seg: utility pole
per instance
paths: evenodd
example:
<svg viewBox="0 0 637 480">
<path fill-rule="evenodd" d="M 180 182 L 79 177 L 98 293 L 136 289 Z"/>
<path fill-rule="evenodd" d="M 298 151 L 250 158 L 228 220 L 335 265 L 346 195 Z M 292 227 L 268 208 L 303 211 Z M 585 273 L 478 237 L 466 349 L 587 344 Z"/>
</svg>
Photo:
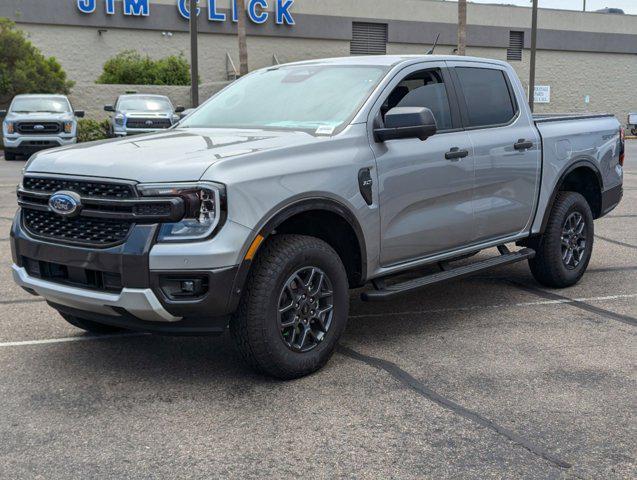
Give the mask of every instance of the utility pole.
<svg viewBox="0 0 637 480">
<path fill-rule="evenodd" d="M 537 27 L 538 5 L 538 0 L 533 0 L 532 15 L 531 45 L 530 69 L 529 88 L 529 106 L 532 113 L 534 109 L 534 97 L 535 81 L 536 59 L 537 37 Z"/>
<path fill-rule="evenodd" d="M 458 0 L 458 24 L 457 47 L 457 55 L 466 55 L 466 39 L 467 17 L 467 0 Z"/>
<path fill-rule="evenodd" d="M 198 18 L 197 13 L 198 11 L 197 0 L 189 0 L 190 14 L 189 14 L 191 53 L 191 105 L 194 109 L 199 106 L 199 96 L 198 73 Z"/>
<path fill-rule="evenodd" d="M 583 12 L 586 12 L 586 0 L 583 0 Z"/>
<path fill-rule="evenodd" d="M 246 27 L 246 15 L 245 0 L 236 0 L 238 19 L 237 29 L 239 53 L 239 75 L 242 76 L 247 74 L 249 70 L 248 63 L 247 38 Z"/>
</svg>

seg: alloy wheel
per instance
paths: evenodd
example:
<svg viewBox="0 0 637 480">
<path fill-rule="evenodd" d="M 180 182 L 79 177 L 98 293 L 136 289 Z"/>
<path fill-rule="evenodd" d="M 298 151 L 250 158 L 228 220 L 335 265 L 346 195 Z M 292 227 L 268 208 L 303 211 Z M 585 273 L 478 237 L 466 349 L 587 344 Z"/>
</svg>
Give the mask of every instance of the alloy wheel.
<svg viewBox="0 0 637 480">
<path fill-rule="evenodd" d="M 586 236 L 586 223 L 582 214 L 576 211 L 571 213 L 566 219 L 562 228 L 561 243 L 562 263 L 569 269 L 576 269 L 583 259 L 586 252 L 587 241 Z"/>
</svg>

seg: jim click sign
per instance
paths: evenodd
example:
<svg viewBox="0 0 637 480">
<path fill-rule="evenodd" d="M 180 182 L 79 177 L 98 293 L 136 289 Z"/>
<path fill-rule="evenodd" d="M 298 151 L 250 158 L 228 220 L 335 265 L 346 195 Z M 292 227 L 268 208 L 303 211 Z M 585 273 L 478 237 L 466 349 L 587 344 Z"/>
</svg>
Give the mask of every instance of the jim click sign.
<svg viewBox="0 0 637 480">
<path fill-rule="evenodd" d="M 246 9 L 249 19 L 256 24 L 262 24 L 268 21 L 269 17 L 273 15 L 275 23 L 283 25 L 294 25 L 295 22 L 290 10 L 295 0 L 247 0 Z M 208 21 L 215 22 L 238 21 L 238 15 L 237 0 L 233 0 L 231 12 L 227 14 L 218 10 L 217 0 L 197 0 L 198 5 L 207 7 Z M 122 14 L 130 16 L 150 16 L 151 10 L 150 0 L 121 0 Z M 77 7 L 83 14 L 91 14 L 96 11 L 98 0 L 77 0 Z M 189 0 L 175 0 L 176 8 L 184 19 L 190 19 Z M 116 0 L 99 0 L 103 4 L 106 15 L 116 15 Z M 270 5 L 274 7 L 274 12 L 266 11 Z M 201 14 L 202 9 L 197 7 L 197 15 Z"/>
</svg>

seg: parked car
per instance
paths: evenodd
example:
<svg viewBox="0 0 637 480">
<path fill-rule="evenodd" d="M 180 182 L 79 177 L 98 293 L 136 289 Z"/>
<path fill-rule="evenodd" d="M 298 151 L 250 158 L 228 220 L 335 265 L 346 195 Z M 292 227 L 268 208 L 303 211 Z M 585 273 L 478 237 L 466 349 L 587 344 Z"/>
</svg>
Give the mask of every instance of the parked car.
<svg viewBox="0 0 637 480">
<path fill-rule="evenodd" d="M 2 129 L 5 160 L 13 160 L 20 156 L 28 156 L 37 151 L 54 147 L 64 146 L 76 143 L 77 139 L 77 119 L 84 116 L 84 111 L 74 111 L 67 97 L 62 95 L 51 95 L 38 94 L 34 95 L 17 95 L 12 101 L 8 110 L 0 110 L 0 117 L 4 117 Z"/>
<path fill-rule="evenodd" d="M 623 176 L 623 143 L 619 121 L 611 115 L 534 117 L 527 106 L 524 88 L 510 65 L 499 61 L 466 57 L 429 55 L 352 57 L 288 64 L 255 71 L 223 89 L 169 132 L 35 155 L 28 164 L 18 195 L 20 210 L 12 227 L 13 277 L 20 286 L 45 298 L 69 323 L 93 333 L 125 329 L 178 334 L 222 334 L 228 326 L 245 361 L 260 371 L 283 379 L 302 376 L 321 368 L 329 359 L 347 323 L 350 288 L 367 287 L 361 297 L 367 301 L 391 300 L 428 286 L 516 262 L 527 261 L 535 278 L 543 285 L 559 288 L 576 284 L 587 269 L 594 241 L 594 220 L 605 215 L 621 201 Z M 498 255 L 471 257 L 476 252 L 497 247 Z M 422 273 L 425 265 L 440 266 L 440 273 Z M 395 277 L 411 271 L 408 281 Z"/>
<path fill-rule="evenodd" d="M 637 135 L 637 112 L 633 112 L 635 113 L 629 113 L 628 117 L 627 126 L 632 135 Z"/>
<path fill-rule="evenodd" d="M 121 137 L 134 134 L 154 132 L 163 130 L 171 127 L 180 120 L 179 113 L 184 112 L 184 107 L 179 106 L 174 108 L 168 96 L 158 95 L 136 94 L 127 94 L 119 97 L 114 105 L 106 105 L 103 110 L 113 113 L 110 118 L 110 132 L 112 137 Z"/>
</svg>

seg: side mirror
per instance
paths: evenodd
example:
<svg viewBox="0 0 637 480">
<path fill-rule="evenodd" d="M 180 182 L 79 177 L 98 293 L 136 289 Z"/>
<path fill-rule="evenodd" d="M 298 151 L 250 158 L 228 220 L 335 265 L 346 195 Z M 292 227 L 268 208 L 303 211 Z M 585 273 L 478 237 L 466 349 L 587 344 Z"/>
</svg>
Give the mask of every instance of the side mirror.
<svg viewBox="0 0 637 480">
<path fill-rule="evenodd" d="M 185 111 L 185 107 L 181 106 L 177 106 L 175 109 L 175 113 L 181 113 Z"/>
<path fill-rule="evenodd" d="M 193 112 L 194 112 L 195 109 L 193 108 L 189 108 L 191 109 L 185 109 L 181 112 L 180 113 L 180 120 L 185 118 Z"/>
<path fill-rule="evenodd" d="M 115 107 L 112 105 L 107 105 L 105 106 L 104 107 L 104 111 L 109 112 L 115 112 Z"/>
<path fill-rule="evenodd" d="M 417 138 L 423 141 L 432 136 L 437 132 L 437 123 L 431 110 L 425 107 L 395 107 L 387 112 L 384 119 L 385 127 L 374 129 L 374 134 L 376 141 L 381 142 L 396 139 Z"/>
<path fill-rule="evenodd" d="M 74 115 L 78 118 L 84 118 L 85 116 L 85 111 L 78 111 L 80 110 L 76 111 L 75 110 Z"/>
</svg>

